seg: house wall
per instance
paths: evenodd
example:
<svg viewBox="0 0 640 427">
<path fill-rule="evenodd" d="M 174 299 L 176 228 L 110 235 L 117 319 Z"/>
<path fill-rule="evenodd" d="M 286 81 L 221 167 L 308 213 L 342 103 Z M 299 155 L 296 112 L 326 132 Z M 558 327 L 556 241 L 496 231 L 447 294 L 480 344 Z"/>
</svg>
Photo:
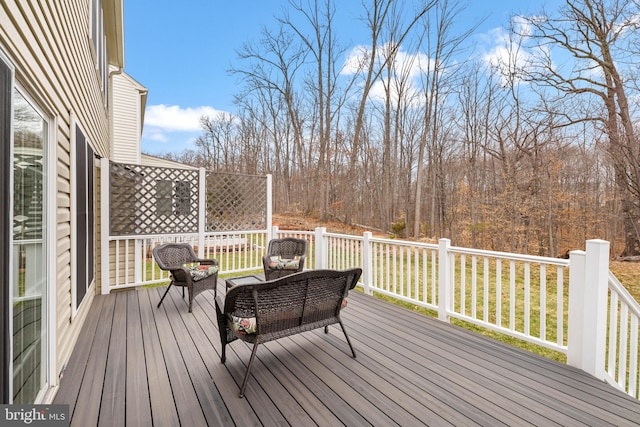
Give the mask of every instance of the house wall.
<svg viewBox="0 0 640 427">
<path fill-rule="evenodd" d="M 59 375 L 68 360 L 85 317 L 95 294 L 95 280 L 77 311 L 72 303 L 72 272 L 75 268 L 73 233 L 72 191 L 74 172 L 72 146 L 75 122 L 80 126 L 95 153 L 103 157 L 110 157 L 110 131 L 106 97 L 102 93 L 101 75 L 96 68 L 96 56 L 91 39 L 90 0 L 40 1 L 1 0 L 0 5 L 0 48 L 15 67 L 15 78 L 38 103 L 41 108 L 52 118 L 53 138 L 48 149 L 48 156 L 55 156 L 55 169 L 49 171 L 49 180 L 54 180 L 55 236 L 53 245 L 55 261 L 55 271 L 50 273 L 50 295 L 55 298 L 55 333 L 56 337 L 55 374 Z M 118 7 L 116 0 L 102 0 L 103 6 L 106 2 L 111 8 Z"/>
<path fill-rule="evenodd" d="M 112 136 L 113 134 L 112 160 L 116 162 L 140 164 L 140 140 L 142 129 L 142 117 L 147 90 L 132 78 L 125 73 L 115 73 L 112 78 L 113 102 L 115 107 L 112 111 Z"/>
</svg>

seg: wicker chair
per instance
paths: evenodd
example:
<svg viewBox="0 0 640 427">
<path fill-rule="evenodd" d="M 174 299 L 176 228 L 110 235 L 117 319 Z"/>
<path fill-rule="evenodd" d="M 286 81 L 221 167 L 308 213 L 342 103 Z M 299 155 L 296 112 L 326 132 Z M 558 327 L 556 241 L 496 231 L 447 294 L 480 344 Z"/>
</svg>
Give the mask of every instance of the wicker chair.
<svg viewBox="0 0 640 427">
<path fill-rule="evenodd" d="M 303 239 L 289 237 L 278 239 L 273 239 L 268 243 L 267 254 L 263 256 L 263 267 L 266 280 L 270 280 L 296 273 L 303 271 L 306 256 L 307 246 L 307 241 Z"/>
<path fill-rule="evenodd" d="M 200 293 L 208 289 L 214 289 L 214 299 L 217 292 L 218 262 L 214 259 L 201 259 L 197 257 L 194 250 L 191 245 L 184 243 L 167 243 L 153 248 L 153 255 L 159 267 L 163 270 L 170 272 L 171 282 L 162 297 L 158 305 L 159 308 L 165 297 L 173 285 L 182 287 L 182 296 L 185 297 L 185 287 L 188 291 L 188 311 L 192 313 L 192 306 L 193 298 Z"/>
<path fill-rule="evenodd" d="M 340 317 L 340 313 L 349 290 L 355 287 L 362 272 L 361 268 L 356 268 L 342 271 L 330 270 L 309 270 L 262 283 L 239 284 L 230 288 L 224 298 L 220 294 L 216 298 L 216 307 L 218 326 L 221 342 L 221 363 L 226 361 L 226 345 L 237 339 L 254 344 L 238 397 L 243 397 L 253 362 L 259 344 L 311 330 L 323 327 L 326 334 L 330 324 L 340 324 L 354 359 L 356 355 Z"/>
</svg>

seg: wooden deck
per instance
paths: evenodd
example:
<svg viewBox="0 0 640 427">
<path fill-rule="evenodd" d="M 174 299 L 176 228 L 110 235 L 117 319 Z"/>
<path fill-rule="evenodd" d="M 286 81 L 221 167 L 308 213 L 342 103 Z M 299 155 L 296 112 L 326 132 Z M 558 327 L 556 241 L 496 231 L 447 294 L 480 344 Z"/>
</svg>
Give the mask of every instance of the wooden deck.
<svg viewBox="0 0 640 427">
<path fill-rule="evenodd" d="M 213 291 L 196 296 L 192 315 L 177 290 L 172 289 L 159 310 L 156 306 L 164 287 L 147 290 L 123 292 L 97 297 L 63 377 L 54 403 L 69 404 L 72 426 L 247 426 L 254 425 L 391 426 L 447 425 L 464 426 L 640 425 L 640 402 L 578 370 L 356 292 L 350 294 L 348 307 L 343 311 L 343 320 L 358 356 L 352 359 L 340 328 L 333 326 L 326 336 L 321 329 L 260 346 L 244 399 L 236 397 L 250 354 L 250 346 L 237 340 L 228 347 L 226 364 L 219 363 L 220 345 L 216 324 Z"/>
</svg>

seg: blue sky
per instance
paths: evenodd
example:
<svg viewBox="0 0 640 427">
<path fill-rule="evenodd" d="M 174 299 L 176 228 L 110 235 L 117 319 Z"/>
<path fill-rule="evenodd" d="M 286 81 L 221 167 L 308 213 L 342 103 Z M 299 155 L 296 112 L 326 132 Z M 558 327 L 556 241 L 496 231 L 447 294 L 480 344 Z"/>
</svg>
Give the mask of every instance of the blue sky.
<svg viewBox="0 0 640 427">
<path fill-rule="evenodd" d="M 142 142 L 142 151 L 152 154 L 179 152 L 192 147 L 192 142 L 201 133 L 197 120 L 204 114 L 212 116 L 218 111 L 234 112 L 233 95 L 238 92 L 237 77 L 226 72 L 237 60 L 236 50 L 244 43 L 258 38 L 263 27 L 272 27 L 275 22 L 274 15 L 280 15 L 288 0 L 244 0 L 240 1 L 200 0 L 124 0 L 125 24 L 125 71 L 149 90 Z M 510 16 L 516 13 L 537 13 L 543 3 L 557 4 L 558 0 L 534 2 L 523 0 L 468 0 L 457 24 L 464 29 L 485 19 L 468 43 L 475 43 L 479 54 L 491 55 L 499 50 L 503 31 L 508 25 Z M 338 0 L 337 26 L 341 43 L 354 47 L 366 43 L 366 29 L 359 19 L 362 13 L 361 0 Z"/>
</svg>

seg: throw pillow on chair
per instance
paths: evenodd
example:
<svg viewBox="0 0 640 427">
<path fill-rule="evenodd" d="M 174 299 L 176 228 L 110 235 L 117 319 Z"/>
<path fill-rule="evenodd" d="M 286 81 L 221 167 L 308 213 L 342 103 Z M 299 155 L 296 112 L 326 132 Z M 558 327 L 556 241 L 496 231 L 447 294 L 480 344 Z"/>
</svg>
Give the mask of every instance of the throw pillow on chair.
<svg viewBox="0 0 640 427">
<path fill-rule="evenodd" d="M 277 256 L 271 256 L 269 264 L 269 268 L 273 269 L 282 270 L 297 270 L 299 266 L 300 257 L 297 256 L 292 259 L 284 258 Z"/>
<path fill-rule="evenodd" d="M 198 266 L 194 266 L 189 268 L 190 273 L 194 281 L 198 281 L 208 277 L 218 272 L 218 266 L 200 265 Z"/>
</svg>

